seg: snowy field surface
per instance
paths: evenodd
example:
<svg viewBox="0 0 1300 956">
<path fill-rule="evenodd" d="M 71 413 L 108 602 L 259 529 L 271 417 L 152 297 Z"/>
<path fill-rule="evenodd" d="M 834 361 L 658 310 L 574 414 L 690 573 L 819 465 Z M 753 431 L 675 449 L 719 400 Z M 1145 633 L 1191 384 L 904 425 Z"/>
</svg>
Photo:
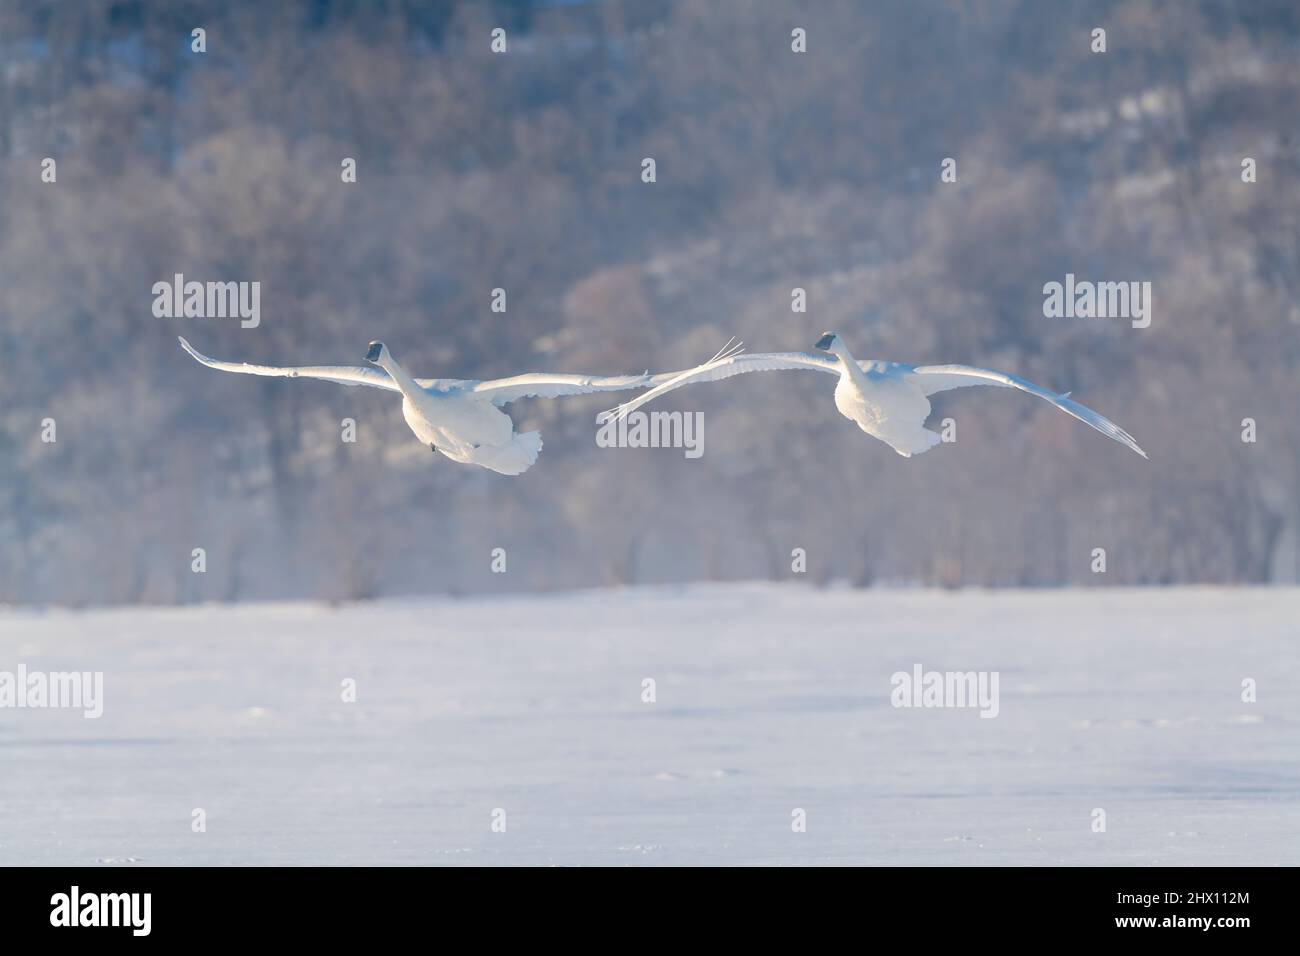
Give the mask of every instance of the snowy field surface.
<svg viewBox="0 0 1300 956">
<path fill-rule="evenodd" d="M 1199 589 L 1047 592 L 818 591 L 795 586 L 721 585 L 525 597 L 395 601 L 339 608 L 294 604 L 76 612 L 0 611 L 0 671 L 103 671 L 105 712 L 97 721 L 70 710 L 0 708 L 0 864 L 132 865 L 317 864 L 713 864 L 1168 865 L 1300 863 L 1300 591 Z M 977 710 L 891 707 L 891 674 L 924 669 L 999 672 L 999 714 L 983 720 Z M 806 810 L 807 832 L 791 832 L 792 809 Z M 191 832 L 192 809 L 205 810 L 207 832 Z M 1241 701 L 1245 678 L 1257 681 L 1257 703 Z M 506 832 L 491 831 L 493 808 L 506 810 Z M 1105 809 L 1106 833 L 1092 832 L 1093 808 Z M 342 681 L 356 680 L 357 702 L 342 701 Z M 655 679 L 656 702 L 642 703 L 644 678 Z"/>
</svg>

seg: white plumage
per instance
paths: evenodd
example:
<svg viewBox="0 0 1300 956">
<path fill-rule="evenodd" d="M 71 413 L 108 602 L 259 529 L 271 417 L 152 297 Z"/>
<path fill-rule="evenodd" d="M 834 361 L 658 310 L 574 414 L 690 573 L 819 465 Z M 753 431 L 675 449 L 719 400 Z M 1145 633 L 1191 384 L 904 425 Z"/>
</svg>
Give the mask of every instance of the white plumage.
<svg viewBox="0 0 1300 956">
<path fill-rule="evenodd" d="M 363 385 L 402 393 L 404 419 L 419 440 L 454 461 L 481 466 L 505 475 L 519 475 L 534 464 L 543 444 L 539 432 L 515 433 L 512 419 L 499 406 L 527 397 L 552 397 L 649 387 L 667 378 L 648 374 L 605 377 L 555 373 L 529 373 L 498 380 L 414 379 L 395 361 L 384 343 L 372 342 L 366 357 L 376 368 L 341 366 L 278 367 L 219 361 L 199 353 L 182 337 L 181 346 L 201 364 L 224 371 L 265 376 L 313 378 L 351 386 Z"/>
<path fill-rule="evenodd" d="M 668 392 L 696 382 L 714 381 L 749 372 L 777 370 L 815 370 L 838 376 L 834 399 L 838 410 L 868 434 L 885 442 L 905 458 L 923 452 L 940 442 L 940 435 L 923 427 L 931 409 L 929 396 L 941 391 L 978 385 L 1016 388 L 1037 396 L 1146 458 L 1146 454 L 1126 431 L 1098 413 L 1069 398 L 1069 393 L 1057 394 L 1018 377 L 992 370 L 960 365 L 915 366 L 874 360 L 855 360 L 837 333 L 826 332 L 816 344 L 827 356 L 796 352 L 742 354 L 736 349 L 726 350 L 700 366 L 678 373 L 668 373 L 647 392 L 607 413 L 619 418 Z"/>
</svg>

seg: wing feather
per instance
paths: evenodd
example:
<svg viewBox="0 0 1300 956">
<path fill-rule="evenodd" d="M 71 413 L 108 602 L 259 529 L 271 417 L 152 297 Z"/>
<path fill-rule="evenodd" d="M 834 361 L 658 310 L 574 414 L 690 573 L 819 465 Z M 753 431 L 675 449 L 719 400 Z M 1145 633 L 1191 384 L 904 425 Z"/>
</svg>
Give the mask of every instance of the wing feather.
<svg viewBox="0 0 1300 956">
<path fill-rule="evenodd" d="M 818 370 L 838 376 L 839 372 L 834 360 L 806 353 L 754 353 L 729 355 L 683 371 L 655 376 L 661 380 L 648 391 L 629 402 L 620 405 L 605 414 L 621 419 L 643 405 L 666 393 L 688 385 L 700 382 L 722 380 L 736 375 L 757 371 L 790 370 Z"/>
<path fill-rule="evenodd" d="M 1067 394 L 1057 394 L 1019 377 L 991 370 L 961 365 L 923 366 L 913 368 L 914 379 L 927 396 L 946 390 L 980 385 L 1016 388 L 1041 398 L 1112 439 L 1124 444 L 1145 458 L 1146 454 L 1129 434 L 1113 422 L 1091 409 L 1069 398 Z"/>
<path fill-rule="evenodd" d="M 197 351 L 182 337 L 178 337 L 181 345 L 195 360 L 206 366 L 224 371 L 263 376 L 313 378 L 350 386 L 364 385 L 394 391 L 400 391 L 397 385 L 383 369 L 340 366 L 275 367 L 215 360 Z"/>
<path fill-rule="evenodd" d="M 573 395 L 647 387 L 655 383 L 657 377 L 648 373 L 618 376 L 592 376 L 576 374 L 533 372 L 507 378 L 467 383 L 466 391 L 488 399 L 498 406 L 527 397 L 552 398 Z"/>
</svg>

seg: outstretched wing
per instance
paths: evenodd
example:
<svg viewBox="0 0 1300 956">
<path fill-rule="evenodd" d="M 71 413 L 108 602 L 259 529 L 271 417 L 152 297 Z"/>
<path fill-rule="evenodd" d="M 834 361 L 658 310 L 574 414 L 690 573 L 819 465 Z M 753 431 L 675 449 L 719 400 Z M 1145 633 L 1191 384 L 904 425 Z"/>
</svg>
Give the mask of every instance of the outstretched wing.
<svg viewBox="0 0 1300 956">
<path fill-rule="evenodd" d="M 534 372 L 503 379 L 465 383 L 465 391 L 500 405 L 528 397 L 550 398 L 607 391 L 626 390 L 651 386 L 664 379 L 663 375 L 642 374 L 604 377 L 573 374 Z"/>
<path fill-rule="evenodd" d="M 313 378 L 351 386 L 364 385 L 395 391 L 400 391 L 397 385 L 383 369 L 341 366 L 278 367 L 219 361 L 199 353 L 182 337 L 178 337 L 181 345 L 191 356 L 203 365 L 224 371 L 264 376 Z"/>
<path fill-rule="evenodd" d="M 621 419 L 643 405 L 668 392 L 698 382 L 715 381 L 754 371 L 791 370 L 818 370 L 838 376 L 839 370 L 835 360 L 806 353 L 755 353 L 731 355 L 711 361 L 685 371 L 657 376 L 664 380 L 644 394 L 605 413 Z"/>
<path fill-rule="evenodd" d="M 682 373 L 674 372 L 651 374 L 647 371 L 639 375 L 600 377 L 552 373 L 527 373 L 507 379 L 463 383 L 466 391 L 482 395 L 499 405 L 525 397 L 550 397 L 655 387 L 667 382 Z M 711 363 L 721 358 L 734 356 L 743 350 L 742 345 L 733 338 L 710 359 Z"/>
<path fill-rule="evenodd" d="M 1117 425 L 1091 409 L 1070 399 L 1067 394 L 1057 394 L 1021 378 L 992 370 L 960 365 L 913 367 L 914 380 L 928 396 L 942 391 L 979 385 L 1017 388 L 1047 401 L 1110 438 L 1124 444 L 1145 458 L 1146 454 L 1129 434 Z"/>
</svg>

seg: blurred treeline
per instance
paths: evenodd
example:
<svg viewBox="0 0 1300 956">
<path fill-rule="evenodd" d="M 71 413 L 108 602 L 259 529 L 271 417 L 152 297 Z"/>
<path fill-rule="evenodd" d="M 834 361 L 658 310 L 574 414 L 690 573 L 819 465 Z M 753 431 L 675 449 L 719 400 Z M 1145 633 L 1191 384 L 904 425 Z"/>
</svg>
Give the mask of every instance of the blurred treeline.
<svg viewBox="0 0 1300 956">
<path fill-rule="evenodd" d="M 814 581 L 1022 586 L 1295 580 L 1300 452 L 1296 376 L 1300 322 L 1300 8 L 1291 0 L 760 2 L 497 3 L 9 0 L 0 3 L 0 601 L 82 604 L 555 588 L 633 582 L 791 576 L 791 550 L 803 547 Z M 736 334 L 754 351 L 808 349 L 823 329 L 838 329 L 860 357 L 988 365 L 1074 394 L 1136 435 L 1150 463 L 1026 395 L 963 389 L 936 400 L 935 417 L 957 420 L 958 442 L 906 461 L 835 413 L 830 378 L 775 372 L 680 391 L 659 407 L 706 411 L 705 453 L 596 448 L 594 417 L 610 396 L 511 405 L 519 430 L 541 427 L 546 446 L 535 469 L 512 480 L 433 456 L 408 433 L 393 395 L 320 383 L 228 376 L 199 367 L 176 346 L 178 332 L 215 357 L 273 364 L 361 364 L 367 341 L 382 337 L 415 375 L 484 378 L 535 370 L 612 373 L 691 366 Z M 1070 272 L 1082 279 L 1152 281 L 1154 323 L 1044 318 L 1042 286 Z M 262 324 L 153 317 L 151 285 L 180 271 L 189 279 L 262 282 Z M 507 29 L 508 53 L 489 51 L 492 28 Z M 944 157 L 957 159 L 958 183 L 939 182 Z M 339 441 L 344 417 L 358 421 L 358 443 Z M 807 54 L 790 52 L 792 28 L 807 30 Z M 40 181 L 42 158 L 57 159 L 57 184 Z M 341 183 L 342 158 L 357 159 L 358 182 Z M 807 314 L 791 312 L 792 288 L 807 289 Z M 494 547 L 508 552 L 507 574 L 489 571 Z M 207 30 L 207 53 L 190 52 L 192 28 Z M 1242 158 L 1257 160 L 1258 183 L 1241 182 Z M 507 289 L 508 312 L 490 312 L 494 287 Z M 642 158 L 657 160 L 657 183 L 641 183 Z M 1096 26 L 1107 29 L 1107 53 L 1089 50 Z M 1242 443 L 1242 419 L 1256 419 L 1258 442 Z M 207 550 L 207 573 L 190 572 L 195 547 Z M 1091 571 L 1097 547 L 1107 549 L 1107 574 Z M 45 418 L 57 422 L 57 442 L 40 441 Z"/>
</svg>

